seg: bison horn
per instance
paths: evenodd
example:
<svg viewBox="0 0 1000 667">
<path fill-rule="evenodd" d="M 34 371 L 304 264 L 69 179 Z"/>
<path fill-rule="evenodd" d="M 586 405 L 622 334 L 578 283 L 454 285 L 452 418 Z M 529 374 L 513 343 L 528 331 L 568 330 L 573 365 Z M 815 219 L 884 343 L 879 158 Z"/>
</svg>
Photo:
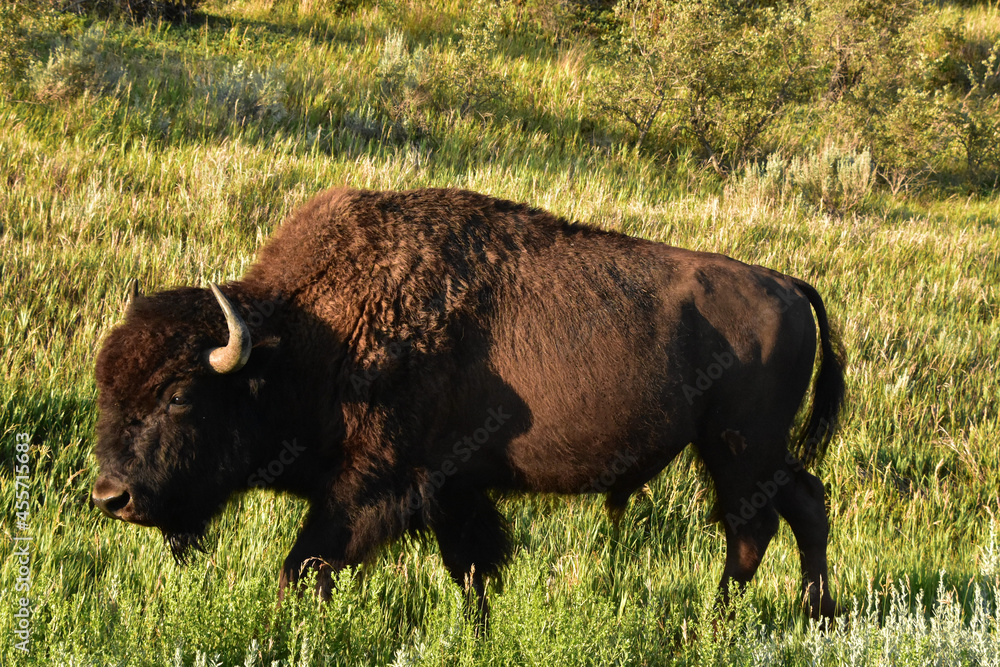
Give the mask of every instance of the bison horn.
<svg viewBox="0 0 1000 667">
<path fill-rule="evenodd" d="M 218 347 L 207 350 L 205 354 L 206 361 L 213 371 L 219 374 L 225 374 L 238 371 L 246 364 L 250 356 L 252 344 L 251 334 L 247 325 L 235 310 L 232 305 L 215 284 L 209 283 L 210 288 L 215 296 L 225 315 L 229 333 L 228 344 L 224 347 Z"/>
</svg>

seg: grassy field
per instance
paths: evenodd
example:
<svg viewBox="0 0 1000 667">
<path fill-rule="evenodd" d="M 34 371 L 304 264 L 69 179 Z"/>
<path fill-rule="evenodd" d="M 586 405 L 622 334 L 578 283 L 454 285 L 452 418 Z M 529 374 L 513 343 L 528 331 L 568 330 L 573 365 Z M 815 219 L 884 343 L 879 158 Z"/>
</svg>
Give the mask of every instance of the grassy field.
<svg viewBox="0 0 1000 667">
<path fill-rule="evenodd" d="M 24 78 L 0 99 L 0 414 L 2 526 L 0 545 L 0 663 L 41 665 L 584 664 L 997 664 L 1000 653 L 1000 382 L 1000 197 L 988 188 L 864 186 L 863 205 L 835 214 L 736 172 L 724 180 L 691 153 L 636 145 L 628 123 L 593 116 L 593 81 L 607 69 L 593 43 L 553 32 L 538 16 L 508 7 L 503 31 L 491 31 L 459 2 L 365 3 L 339 13 L 320 2 L 215 1 L 204 6 L 207 17 L 182 26 L 57 17 L 41 25 Z M 732 621 L 719 623 L 711 604 L 725 555 L 721 529 L 709 521 L 712 494 L 690 452 L 672 465 L 614 528 L 597 498 L 508 498 L 501 503 L 513 526 L 516 550 L 502 594 L 493 593 L 493 633 L 477 639 L 431 541 L 393 544 L 360 572 L 345 572 L 327 605 L 306 597 L 276 608 L 277 571 L 303 516 L 297 500 L 257 491 L 234 500 L 210 531 L 210 550 L 185 568 L 175 565 L 157 532 L 103 519 L 86 501 L 94 480 L 95 356 L 103 337 L 120 320 L 130 277 L 149 290 L 238 278 L 285 215 L 320 189 L 343 185 L 384 189 L 455 185 L 537 205 L 574 219 L 675 245 L 722 253 L 801 277 L 818 288 L 849 352 L 848 397 L 844 425 L 818 471 L 828 488 L 833 592 L 849 611 L 846 622 L 824 633 L 809 625 L 798 608 L 799 557 L 784 523 Z M 940 13 L 996 40 L 1000 30 L 997 5 L 941 8 Z M 28 544 L 30 652 L 18 650 L 22 548 Z M 17 517 L 16 454 L 21 441 L 29 441 L 28 516 Z M 450 79 L 452 88 L 435 93 L 435 77 Z"/>
</svg>

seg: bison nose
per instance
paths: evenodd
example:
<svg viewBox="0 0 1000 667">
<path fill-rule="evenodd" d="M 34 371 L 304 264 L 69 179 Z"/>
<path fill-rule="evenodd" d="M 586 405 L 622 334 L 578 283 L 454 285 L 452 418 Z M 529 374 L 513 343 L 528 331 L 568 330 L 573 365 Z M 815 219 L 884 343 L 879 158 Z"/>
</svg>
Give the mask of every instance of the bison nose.
<svg viewBox="0 0 1000 667">
<path fill-rule="evenodd" d="M 119 513 L 131 502 L 131 497 L 126 486 L 118 481 L 102 477 L 96 481 L 92 494 L 92 502 L 111 518 L 120 518 Z"/>
</svg>

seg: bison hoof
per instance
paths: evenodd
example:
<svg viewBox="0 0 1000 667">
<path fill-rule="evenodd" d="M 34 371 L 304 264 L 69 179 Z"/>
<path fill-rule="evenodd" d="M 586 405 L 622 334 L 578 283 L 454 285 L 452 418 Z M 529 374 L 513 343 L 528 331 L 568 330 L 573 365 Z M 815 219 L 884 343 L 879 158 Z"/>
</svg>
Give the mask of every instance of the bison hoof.
<svg viewBox="0 0 1000 667">
<path fill-rule="evenodd" d="M 332 574 L 334 570 L 333 566 L 319 558 L 311 558 L 296 566 L 283 568 L 279 580 L 279 591 L 278 596 L 279 602 L 283 600 L 288 590 L 293 589 L 301 596 L 308 588 L 312 588 L 317 596 L 324 601 L 330 600 L 332 589 Z"/>
</svg>

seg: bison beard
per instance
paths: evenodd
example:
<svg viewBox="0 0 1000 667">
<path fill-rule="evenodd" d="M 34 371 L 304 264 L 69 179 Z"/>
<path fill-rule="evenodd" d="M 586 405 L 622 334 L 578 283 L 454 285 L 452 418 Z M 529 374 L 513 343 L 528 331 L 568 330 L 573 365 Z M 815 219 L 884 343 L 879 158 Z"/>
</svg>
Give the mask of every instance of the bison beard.
<svg viewBox="0 0 1000 667">
<path fill-rule="evenodd" d="M 201 546 L 204 523 L 234 494 L 261 486 L 305 497 L 311 510 L 280 572 L 280 592 L 314 568 L 320 594 L 328 594 L 333 571 L 370 559 L 380 546 L 407 533 L 433 532 L 452 579 L 468 588 L 485 623 L 487 581 L 496 580 L 513 547 L 494 496 L 511 492 L 600 493 L 615 514 L 689 444 L 693 444 L 715 486 L 728 551 L 719 594 L 751 580 L 782 517 L 791 525 L 801 556 L 804 604 L 812 617 L 835 615 L 826 562 L 828 527 L 823 484 L 806 469 L 822 456 L 836 428 L 844 391 L 841 357 L 818 292 L 801 280 L 717 255 L 693 252 L 564 221 L 537 209 L 465 191 L 428 189 L 405 192 L 329 191 L 307 203 L 281 227 L 245 278 L 218 289 L 180 288 L 146 296 L 135 290 L 124 322 L 106 338 L 97 361 L 100 414 L 96 455 L 101 468 L 92 499 L 109 516 L 161 529 L 178 563 Z M 803 430 L 789 434 L 816 365 L 818 331 L 820 361 Z"/>
<path fill-rule="evenodd" d="M 203 543 L 204 538 L 202 532 L 176 533 L 171 533 L 163 531 L 164 538 L 170 549 L 175 562 L 180 565 L 186 565 L 190 559 L 190 550 L 193 549 L 203 553 L 207 553 Z"/>
</svg>

